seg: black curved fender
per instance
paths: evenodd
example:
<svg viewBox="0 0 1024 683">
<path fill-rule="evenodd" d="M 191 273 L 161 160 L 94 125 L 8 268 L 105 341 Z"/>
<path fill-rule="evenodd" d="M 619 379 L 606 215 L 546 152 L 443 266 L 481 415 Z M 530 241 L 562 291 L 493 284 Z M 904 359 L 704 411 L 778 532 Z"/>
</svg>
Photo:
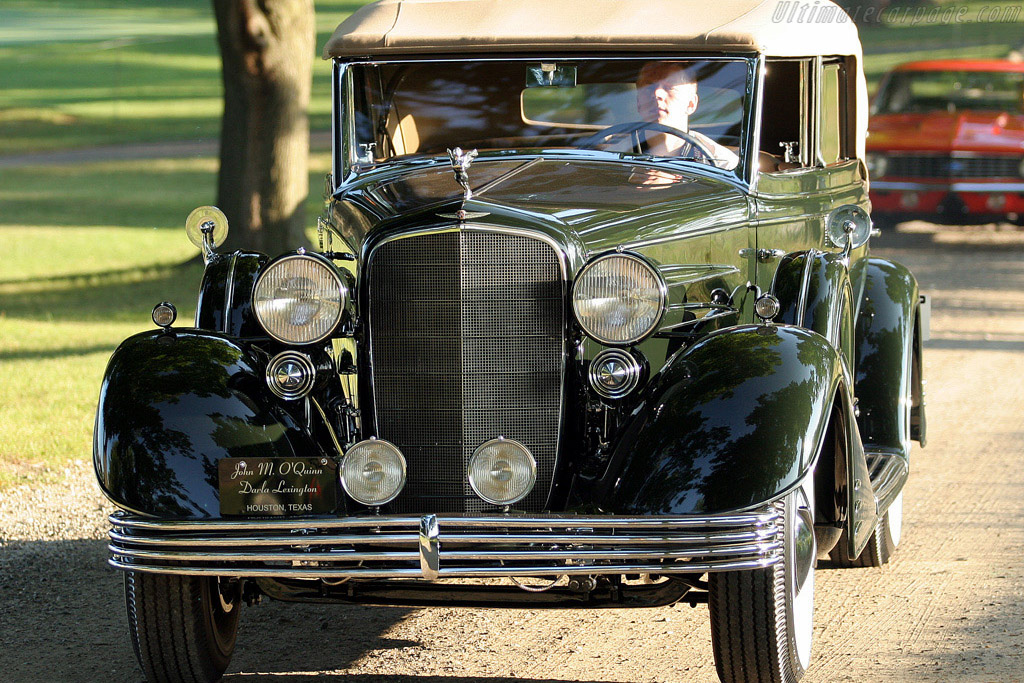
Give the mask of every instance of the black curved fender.
<svg viewBox="0 0 1024 683">
<path fill-rule="evenodd" d="M 909 454 L 909 438 L 916 438 L 923 445 L 925 441 L 924 405 L 921 399 L 921 337 L 917 312 L 919 297 L 918 284 L 912 273 L 904 266 L 884 259 L 871 258 L 867 266 L 866 283 L 856 323 L 856 357 L 855 392 L 859 400 L 860 415 L 858 420 L 865 445 L 869 451 L 879 450 L 899 453 L 906 459 Z M 906 405 L 907 396 L 913 405 Z"/>
<path fill-rule="evenodd" d="M 198 328 L 220 332 L 237 337 L 261 336 L 265 335 L 252 310 L 251 298 L 255 282 L 261 270 L 269 261 L 269 256 L 259 253 L 237 251 L 230 254 L 216 255 L 207 265 L 200 288 L 196 318 L 196 324 Z"/>
<path fill-rule="evenodd" d="M 771 501 L 798 484 L 813 465 L 820 448 L 836 396 L 843 398 L 840 408 L 852 416 L 852 403 L 844 384 L 848 379 L 835 349 L 822 336 L 808 330 L 789 326 L 740 326 L 712 333 L 674 358 L 651 386 L 649 396 L 640 404 L 614 449 L 606 472 L 593 489 L 593 503 L 604 510 L 620 514 L 680 514 L 724 512 L 753 507 Z M 861 526 L 869 531 L 873 527 L 874 499 L 869 485 L 854 492 L 850 486 L 849 509 L 857 508 Z M 867 471 L 856 430 L 849 430 L 850 479 L 856 476 L 867 482 Z"/>
<path fill-rule="evenodd" d="M 167 332 L 155 331 L 138 334 L 125 340 L 110 358 L 101 389 L 94 435 L 94 466 L 102 489 L 117 505 L 141 514 L 182 519 L 219 518 L 218 461 L 225 457 L 294 457 L 323 456 L 321 449 L 288 413 L 275 403 L 264 383 L 262 365 L 252 349 L 223 335 L 190 328 Z"/>
</svg>

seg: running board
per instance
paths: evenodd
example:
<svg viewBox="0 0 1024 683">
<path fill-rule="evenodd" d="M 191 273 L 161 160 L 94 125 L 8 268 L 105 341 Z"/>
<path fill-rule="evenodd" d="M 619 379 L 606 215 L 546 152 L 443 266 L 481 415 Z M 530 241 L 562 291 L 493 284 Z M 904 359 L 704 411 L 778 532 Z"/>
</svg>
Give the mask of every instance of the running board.
<svg viewBox="0 0 1024 683">
<path fill-rule="evenodd" d="M 905 459 L 900 454 L 883 452 L 867 452 L 866 456 L 871 484 L 875 496 L 877 513 L 880 519 L 902 490 L 909 476 L 909 468 Z"/>
</svg>

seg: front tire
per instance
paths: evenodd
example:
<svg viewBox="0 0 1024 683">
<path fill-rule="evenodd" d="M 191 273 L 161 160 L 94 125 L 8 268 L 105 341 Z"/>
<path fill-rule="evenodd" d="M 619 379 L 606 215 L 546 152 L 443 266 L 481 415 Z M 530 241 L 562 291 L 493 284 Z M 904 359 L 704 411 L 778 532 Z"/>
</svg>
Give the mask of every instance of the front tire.
<svg viewBox="0 0 1024 683">
<path fill-rule="evenodd" d="M 134 650 L 147 679 L 152 682 L 212 683 L 221 679 L 233 653 L 241 605 L 239 582 L 225 582 L 212 577 L 183 576 L 126 572 L 125 577 L 125 592 L 128 622 Z"/>
<path fill-rule="evenodd" d="M 849 557 L 847 537 L 845 533 L 839 543 L 830 553 L 829 559 L 836 566 L 844 568 L 859 567 L 880 567 L 888 563 L 895 552 L 901 538 L 902 526 L 903 493 L 901 492 L 886 511 L 882 518 L 877 524 L 867 545 L 858 557 L 854 558 Z"/>
<path fill-rule="evenodd" d="M 718 674 L 723 683 L 789 683 L 800 680 L 810 663 L 813 627 L 814 568 L 816 553 L 813 525 L 813 504 L 804 491 L 798 490 L 786 498 L 784 505 L 785 523 L 782 561 L 770 568 L 732 572 L 714 573 L 709 576 L 709 601 L 713 650 Z"/>
</svg>

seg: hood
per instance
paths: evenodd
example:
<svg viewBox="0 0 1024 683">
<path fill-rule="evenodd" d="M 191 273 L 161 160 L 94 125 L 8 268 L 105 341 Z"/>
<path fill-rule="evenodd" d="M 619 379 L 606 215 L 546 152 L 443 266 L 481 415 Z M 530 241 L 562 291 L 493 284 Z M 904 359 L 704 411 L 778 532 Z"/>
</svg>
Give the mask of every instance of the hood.
<svg viewBox="0 0 1024 683">
<path fill-rule="evenodd" d="M 867 146 L 869 151 L 905 150 L 938 151 L 966 151 L 1008 153 L 1024 151 L 1024 115 L 1004 112 L 990 112 L 976 111 L 955 113 L 939 112 L 895 114 L 878 115 L 872 118 Z"/>
<path fill-rule="evenodd" d="M 515 159 L 479 159 L 469 168 L 469 181 L 475 195 L 464 206 L 473 222 L 541 230 L 565 243 L 593 253 L 693 223 L 703 226 L 710 220 L 734 217 L 737 221 L 746 217 L 746 198 L 738 182 L 701 169 L 690 170 L 678 164 L 631 162 L 615 160 L 519 157 Z M 337 196 L 348 208 L 341 224 L 352 233 L 353 245 L 361 245 L 370 231 L 404 229 L 452 221 L 451 214 L 463 207 L 463 193 L 447 160 L 426 166 L 381 168 L 367 174 Z M 350 220 L 358 213 L 360 220 Z"/>
</svg>

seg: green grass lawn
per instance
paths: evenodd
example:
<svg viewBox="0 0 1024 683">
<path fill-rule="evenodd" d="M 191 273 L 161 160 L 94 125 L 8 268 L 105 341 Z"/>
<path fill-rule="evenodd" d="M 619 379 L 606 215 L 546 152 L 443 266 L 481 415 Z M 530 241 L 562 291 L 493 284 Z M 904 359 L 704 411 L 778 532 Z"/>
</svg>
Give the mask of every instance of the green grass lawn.
<svg viewBox="0 0 1024 683">
<path fill-rule="evenodd" d="M 0 155 L 135 142 L 217 138 L 221 108 L 220 64 L 211 4 L 192 0 L 158 0 L 126 3 L 122 0 L 5 0 L 0 6 Z M 317 58 L 314 64 L 314 85 L 310 114 L 313 129 L 329 129 L 330 64 Z M 317 0 L 317 54 L 338 22 L 368 0 Z"/>
</svg>

